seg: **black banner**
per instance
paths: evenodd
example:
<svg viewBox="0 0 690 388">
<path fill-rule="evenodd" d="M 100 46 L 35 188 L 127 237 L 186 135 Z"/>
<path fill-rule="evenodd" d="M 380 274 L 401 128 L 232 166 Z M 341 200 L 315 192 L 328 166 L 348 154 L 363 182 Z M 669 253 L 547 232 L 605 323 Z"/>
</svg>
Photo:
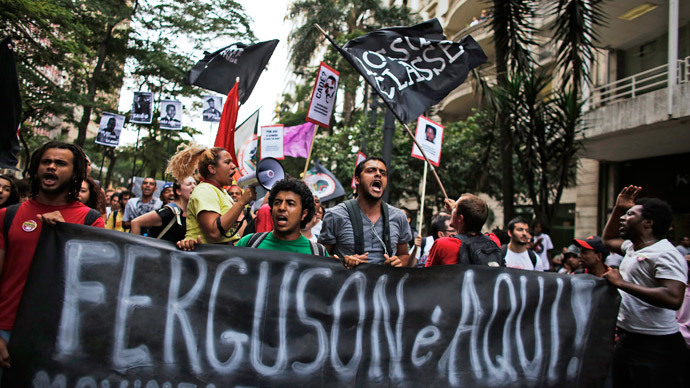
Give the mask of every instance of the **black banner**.
<svg viewBox="0 0 690 388">
<path fill-rule="evenodd" d="M 206 89 L 227 95 L 236 82 L 236 77 L 240 78 L 238 89 L 240 103 L 244 104 L 250 95 L 279 41 L 275 39 L 251 45 L 246 45 L 242 43 L 235 43 L 211 53 L 205 52 L 204 57 L 189 71 L 184 80 L 187 84 L 200 86 Z"/>
<path fill-rule="evenodd" d="M 612 339 L 619 299 L 618 293 L 603 280 L 587 275 L 569 276 L 502 268 L 445 266 L 422 269 L 401 269 L 365 264 L 350 272 L 333 259 L 255 249 L 205 245 L 195 252 L 181 252 L 166 242 L 133 235 L 63 223 L 56 228 L 44 227 L 9 345 L 13 366 L 4 372 L 3 387 L 202 387 L 317 386 L 340 387 L 363 386 L 452 386 L 479 387 L 516 386 L 563 387 L 601 386 L 612 355 Z"/>
<path fill-rule="evenodd" d="M 436 18 L 410 27 L 396 27 L 381 29 L 351 40 L 341 48 L 328 36 L 329 40 L 378 93 L 401 122 L 406 123 L 415 120 L 429 107 L 439 102 L 454 89 L 464 82 L 470 70 L 486 62 L 487 58 L 480 46 L 471 36 L 464 37 L 460 42 L 447 41 L 441 26 Z"/>
</svg>

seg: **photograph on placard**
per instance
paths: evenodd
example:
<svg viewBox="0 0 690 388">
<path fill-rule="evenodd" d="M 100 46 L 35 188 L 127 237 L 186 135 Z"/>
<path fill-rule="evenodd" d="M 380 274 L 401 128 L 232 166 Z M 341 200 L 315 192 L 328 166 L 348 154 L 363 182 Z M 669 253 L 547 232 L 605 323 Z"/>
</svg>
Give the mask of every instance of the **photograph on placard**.
<svg viewBox="0 0 690 388">
<path fill-rule="evenodd" d="M 149 92 L 134 92 L 133 104 L 129 122 L 133 123 L 142 124 L 151 124 L 153 116 L 153 93 Z"/>
<path fill-rule="evenodd" d="M 119 143 L 120 136 L 124 123 L 126 117 L 107 112 L 104 112 L 99 125 L 99 131 L 96 138 L 95 143 L 111 147 L 116 147 Z"/>
<path fill-rule="evenodd" d="M 219 122 L 221 117 L 221 111 L 218 109 L 222 109 L 222 97 L 218 96 L 206 95 L 203 98 L 203 110 L 202 114 L 204 122 Z"/>
<path fill-rule="evenodd" d="M 443 126 L 421 115 L 418 120 L 415 138 L 422 148 L 433 165 L 438 167 L 440 160 L 442 148 L 442 143 L 444 130 Z M 422 153 L 417 146 L 413 144 L 412 156 L 419 159 L 424 159 Z"/>
<path fill-rule="evenodd" d="M 181 101 L 175 100 L 162 100 L 160 105 L 161 109 L 160 126 L 161 129 L 176 130 L 180 130 L 182 126 L 181 120 L 182 116 L 182 105 Z"/>
</svg>

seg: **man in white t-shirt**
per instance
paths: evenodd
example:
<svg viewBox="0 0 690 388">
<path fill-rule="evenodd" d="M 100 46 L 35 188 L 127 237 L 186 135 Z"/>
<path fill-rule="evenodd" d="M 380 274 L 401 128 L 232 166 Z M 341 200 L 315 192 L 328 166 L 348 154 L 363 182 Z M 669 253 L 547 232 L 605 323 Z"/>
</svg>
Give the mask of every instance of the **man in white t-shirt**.
<svg viewBox="0 0 690 388">
<path fill-rule="evenodd" d="M 620 291 L 621 301 L 617 323 L 618 339 L 615 350 L 612 371 L 614 388 L 623 387 L 688 387 L 690 383 L 686 379 L 688 362 L 683 337 L 680 333 L 674 310 L 679 309 L 683 302 L 687 277 L 687 263 L 683 257 L 668 240 L 664 239 L 672 220 L 671 208 L 667 203 L 655 198 L 636 199 L 642 187 L 629 186 L 621 190 L 611 216 L 606 225 L 602 238 L 607 247 L 612 251 L 624 254 L 619 270 L 610 269 L 603 276 Z"/>
<path fill-rule="evenodd" d="M 549 235 L 543 232 L 543 227 L 542 223 L 538 221 L 534 221 L 532 224 L 533 246 L 534 251 L 538 256 L 541 262 L 544 271 L 550 270 L 550 263 L 548 250 L 549 251 L 555 248 Z"/>
<path fill-rule="evenodd" d="M 529 226 L 526 221 L 518 217 L 510 221 L 508 225 L 508 233 L 511 239 L 510 243 L 502 248 L 505 252 L 505 259 L 506 267 L 517 268 L 527 270 L 544 271 L 543 265 L 535 253 L 530 249 L 528 249 L 528 245 L 531 241 L 531 236 L 529 230 Z"/>
</svg>

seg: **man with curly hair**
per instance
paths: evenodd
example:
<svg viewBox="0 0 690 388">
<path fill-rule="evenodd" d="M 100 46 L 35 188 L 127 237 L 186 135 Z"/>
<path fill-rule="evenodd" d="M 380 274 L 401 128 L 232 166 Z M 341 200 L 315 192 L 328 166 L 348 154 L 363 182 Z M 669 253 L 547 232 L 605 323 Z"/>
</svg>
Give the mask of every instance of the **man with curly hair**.
<svg viewBox="0 0 690 388">
<path fill-rule="evenodd" d="M 268 205 L 270 206 L 273 223 L 273 230 L 269 232 L 249 234 L 241 239 L 235 246 L 249 247 L 272 250 L 293 252 L 323 256 L 328 255 L 323 245 L 311 242 L 301 234 L 301 230 L 313 217 L 315 213 L 315 204 L 313 195 L 304 182 L 293 178 L 288 178 L 279 181 L 273 186 L 269 194 Z"/>
<path fill-rule="evenodd" d="M 603 233 L 602 239 L 607 249 L 625 256 L 617 269 L 610 269 L 602 275 L 620 291 L 621 302 L 618 314 L 617 327 L 618 340 L 615 347 L 612 369 L 613 387 L 689 387 L 686 378 L 687 365 L 685 343 L 674 312 L 680 308 L 684 300 L 688 269 L 685 259 L 665 237 L 672 221 L 672 210 L 667 203 L 657 198 L 637 198 L 642 188 L 638 186 L 629 186 L 622 189 Z"/>
<path fill-rule="evenodd" d="M 104 222 L 99 212 L 84 205 L 77 199 L 82 181 L 86 178 L 87 164 L 85 153 L 76 145 L 52 141 L 35 150 L 31 158 L 29 171 L 32 199 L 0 210 L 0 367 L 10 367 L 10 357 L 7 352 L 6 343 L 9 339 L 18 307 L 43 224 L 54 225 L 58 222 L 78 223 L 104 228 Z M 5 224 L 11 225 L 5 230 Z"/>
</svg>

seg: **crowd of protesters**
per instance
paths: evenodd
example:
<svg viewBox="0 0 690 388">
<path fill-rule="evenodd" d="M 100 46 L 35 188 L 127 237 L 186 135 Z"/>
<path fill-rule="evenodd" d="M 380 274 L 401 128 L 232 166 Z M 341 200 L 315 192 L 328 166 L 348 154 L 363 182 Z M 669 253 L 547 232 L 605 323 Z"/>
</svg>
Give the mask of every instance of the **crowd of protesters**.
<svg viewBox="0 0 690 388">
<path fill-rule="evenodd" d="M 650 386 L 689 387 L 687 366 L 690 361 L 690 291 L 687 287 L 690 256 L 690 237 L 682 237 L 675 246 L 665 238 L 672 216 L 670 205 L 659 199 L 638 198 L 642 188 L 633 185 L 622 189 L 602 236 L 580 236 L 557 251 L 541 222 L 514 218 L 505 229 L 482 233 L 490 211 L 485 201 L 471 193 L 462 194 L 457 200 L 447 199 L 443 210 L 432 216 L 430 233 L 424 237 L 411 227 L 409 214 L 382 201 L 389 179 L 385 161 L 371 156 L 356 166 L 354 177 L 356 188 L 355 197 L 326 210 L 304 182 L 291 177 L 277 182 L 265 197 L 259 200 L 253 186 L 243 190 L 234 183 L 236 168 L 229 151 L 189 144 L 172 157 L 166 170 L 175 180 L 163 186 L 157 199 L 155 178 L 144 178 L 138 199 L 124 188 L 103 190 L 89 175 L 90 162 L 79 146 L 51 141 L 33 152 L 26 181 L 0 174 L 0 366 L 11 367 L 11 358 L 6 347 L 42 225 L 70 222 L 168 240 L 187 251 L 199 244 L 222 244 L 316 255 L 341 261 L 348 270 L 363 264 L 424 268 L 445 265 L 481 265 L 582 276 L 599 276 L 620 290 L 622 300 L 618 318 L 612 376 L 614 387 Z"/>
</svg>

